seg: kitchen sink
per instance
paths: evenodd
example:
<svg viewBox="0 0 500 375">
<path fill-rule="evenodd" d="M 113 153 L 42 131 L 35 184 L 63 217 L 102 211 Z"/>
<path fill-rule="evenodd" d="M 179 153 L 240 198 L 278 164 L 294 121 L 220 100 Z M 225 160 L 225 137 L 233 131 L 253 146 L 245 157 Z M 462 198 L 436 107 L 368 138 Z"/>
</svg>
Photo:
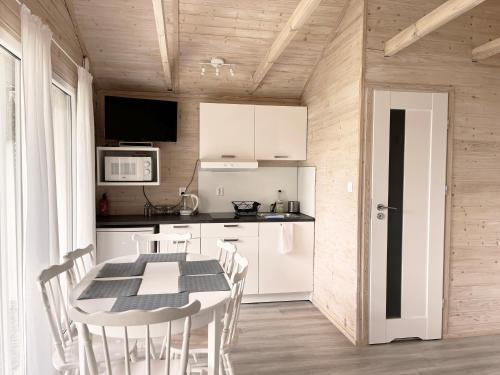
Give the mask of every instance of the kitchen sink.
<svg viewBox="0 0 500 375">
<path fill-rule="evenodd" d="M 271 220 L 274 219 L 285 219 L 297 217 L 298 215 L 291 213 L 269 213 L 261 212 L 257 214 L 257 216 L 262 218 Z"/>
</svg>

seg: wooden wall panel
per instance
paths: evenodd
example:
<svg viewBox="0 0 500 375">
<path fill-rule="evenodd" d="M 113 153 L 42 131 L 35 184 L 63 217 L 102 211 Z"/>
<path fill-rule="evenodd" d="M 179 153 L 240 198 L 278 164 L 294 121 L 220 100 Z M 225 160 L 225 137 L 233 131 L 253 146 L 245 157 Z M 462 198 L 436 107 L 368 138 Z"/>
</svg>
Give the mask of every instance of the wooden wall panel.
<svg viewBox="0 0 500 375">
<path fill-rule="evenodd" d="M 499 56 L 474 64 L 471 59 L 472 49 L 489 40 L 500 37 L 500 4 L 495 1 L 488 1 L 433 33 L 391 58 L 383 57 L 383 41 L 387 40 L 401 30 L 441 4 L 442 0 L 413 1 L 409 0 L 368 0 L 368 14 L 366 76 L 368 82 L 416 85 L 441 85 L 452 86 L 455 92 L 454 109 L 453 158 L 452 181 L 448 183 L 452 189 L 451 228 L 450 281 L 448 300 L 446 336 L 450 337 L 500 333 L 500 275 L 500 124 L 500 83 Z"/>
<path fill-rule="evenodd" d="M 98 102 L 96 113 L 96 145 L 105 145 L 104 132 L 104 95 L 110 95 L 136 97 L 165 100 L 173 100 L 178 102 L 178 138 L 176 143 L 159 143 L 161 158 L 160 164 L 161 172 L 161 185 L 145 187 L 148 197 L 156 204 L 174 204 L 179 201 L 178 188 L 187 185 L 192 175 L 199 153 L 199 102 L 247 103 L 287 105 L 299 105 L 299 100 L 281 100 L 265 98 L 261 99 L 238 97 L 186 96 L 154 93 L 119 91 L 99 91 L 97 95 Z M 145 201 L 142 191 L 142 187 L 132 186 L 118 187 L 98 186 L 96 192 L 96 200 L 100 198 L 103 193 L 107 193 L 110 204 L 110 214 L 142 214 Z M 190 192 L 197 193 L 197 174 L 196 174 Z M 283 165 L 278 162 L 269 162 L 273 165 Z"/>
<path fill-rule="evenodd" d="M 313 301 L 342 331 L 353 342 L 357 341 L 358 267 L 358 233 L 359 205 L 358 192 L 361 123 L 364 22 L 364 0 L 351 0 L 346 8 L 335 37 L 325 49 L 313 75 L 306 88 L 302 100 L 309 110 L 308 149 L 308 161 L 302 164 L 316 166 L 316 224 Z M 347 192 L 347 186 L 350 181 L 354 184 L 354 192 Z"/>
<path fill-rule="evenodd" d="M 64 0 L 27 0 L 23 1 L 33 14 L 38 16 L 49 26 L 53 33 L 53 37 L 76 62 L 83 63 L 83 56 L 78 39 L 69 14 L 65 5 Z M 0 0 L 0 26 L 4 28 L 20 41 L 21 30 L 20 19 L 20 5 L 14 0 Z M 52 59 L 53 71 L 73 86 L 76 87 L 77 83 L 77 68 L 59 48 L 53 44 L 52 47 Z"/>
</svg>

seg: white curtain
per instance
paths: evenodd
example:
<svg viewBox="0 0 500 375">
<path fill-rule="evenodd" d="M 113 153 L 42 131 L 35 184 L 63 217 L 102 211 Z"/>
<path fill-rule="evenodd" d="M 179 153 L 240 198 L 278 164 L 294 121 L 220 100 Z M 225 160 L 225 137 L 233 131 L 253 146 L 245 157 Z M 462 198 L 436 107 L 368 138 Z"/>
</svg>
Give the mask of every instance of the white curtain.
<svg viewBox="0 0 500 375">
<path fill-rule="evenodd" d="M 22 260 L 20 223 L 21 219 L 20 205 L 19 150 L 18 138 L 19 134 L 19 119 L 16 108 L 19 89 L 17 76 L 19 62 L 0 47 L 0 375 L 22 375 L 24 371 L 22 358 L 24 351 L 23 339 L 22 292 Z"/>
<path fill-rule="evenodd" d="M 41 270 L 50 264 L 59 262 L 58 229 L 55 168 L 51 95 L 52 77 L 51 54 L 51 31 L 39 18 L 31 14 L 28 8 L 22 6 L 21 15 L 22 67 L 24 111 L 24 126 L 23 149 L 24 153 L 23 168 L 24 251 L 25 311 L 26 341 L 26 365 L 28 374 L 50 374 L 54 372 L 51 361 L 52 344 L 37 284 L 37 277 Z"/>
<path fill-rule="evenodd" d="M 92 77 L 84 68 L 78 67 L 77 107 L 76 142 L 76 221 L 75 225 L 76 237 L 76 244 L 78 248 L 86 247 L 90 244 L 95 244 L 95 174 L 94 121 L 92 95 Z"/>
</svg>

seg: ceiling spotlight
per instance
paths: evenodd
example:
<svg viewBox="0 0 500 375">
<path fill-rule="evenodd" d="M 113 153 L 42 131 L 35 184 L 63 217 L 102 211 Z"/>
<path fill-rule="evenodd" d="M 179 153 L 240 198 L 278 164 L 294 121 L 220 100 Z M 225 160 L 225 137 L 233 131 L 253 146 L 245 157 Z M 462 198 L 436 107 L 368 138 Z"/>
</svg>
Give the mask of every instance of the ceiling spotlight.
<svg viewBox="0 0 500 375">
<path fill-rule="evenodd" d="M 221 75 L 221 70 L 225 67 L 227 67 L 231 76 L 234 77 L 235 73 L 234 68 L 234 64 L 230 64 L 226 63 L 224 59 L 215 57 L 214 57 L 209 60 L 211 61 L 204 62 L 200 62 L 201 68 L 201 76 L 205 75 L 206 71 L 206 66 L 214 68 L 214 72 L 217 77 Z"/>
</svg>

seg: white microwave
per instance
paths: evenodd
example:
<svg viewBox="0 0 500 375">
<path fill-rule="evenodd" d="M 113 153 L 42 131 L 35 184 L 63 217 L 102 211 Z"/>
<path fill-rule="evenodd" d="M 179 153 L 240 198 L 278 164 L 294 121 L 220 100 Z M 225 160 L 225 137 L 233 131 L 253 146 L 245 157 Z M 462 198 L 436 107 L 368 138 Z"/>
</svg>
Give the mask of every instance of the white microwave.
<svg viewBox="0 0 500 375">
<path fill-rule="evenodd" d="M 134 156 L 127 157 L 115 156 L 105 156 L 104 171 L 105 169 L 105 181 L 134 181 L 138 182 L 143 181 L 152 181 L 153 177 L 152 172 L 152 157 Z"/>
</svg>

